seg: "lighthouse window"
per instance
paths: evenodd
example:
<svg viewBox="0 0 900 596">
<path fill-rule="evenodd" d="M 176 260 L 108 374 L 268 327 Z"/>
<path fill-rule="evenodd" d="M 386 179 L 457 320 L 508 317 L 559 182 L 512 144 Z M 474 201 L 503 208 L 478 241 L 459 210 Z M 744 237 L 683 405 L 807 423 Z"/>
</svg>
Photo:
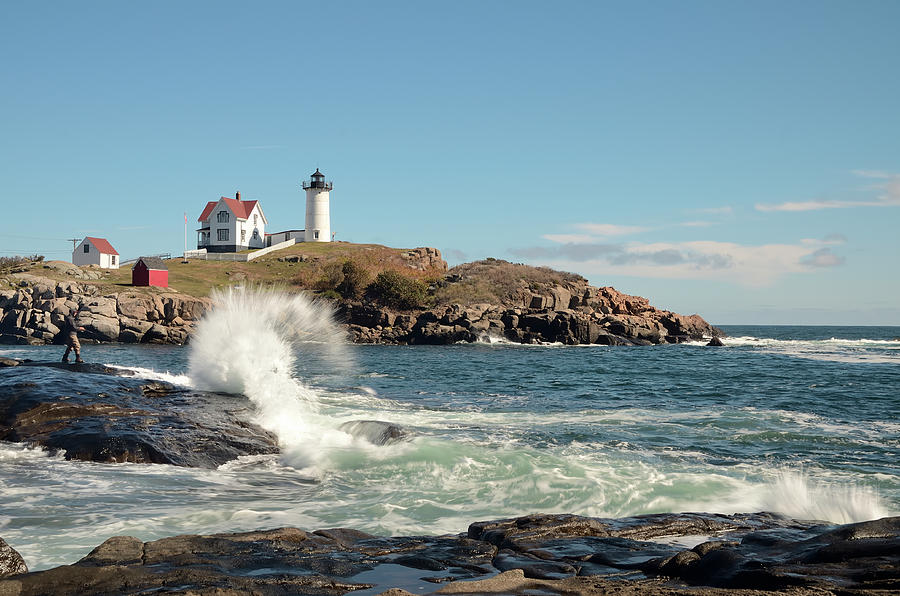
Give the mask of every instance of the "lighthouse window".
<svg viewBox="0 0 900 596">
<path fill-rule="evenodd" d="M 314 232 L 314 239 L 319 239 L 319 232 L 320 231 L 316 230 Z"/>
</svg>

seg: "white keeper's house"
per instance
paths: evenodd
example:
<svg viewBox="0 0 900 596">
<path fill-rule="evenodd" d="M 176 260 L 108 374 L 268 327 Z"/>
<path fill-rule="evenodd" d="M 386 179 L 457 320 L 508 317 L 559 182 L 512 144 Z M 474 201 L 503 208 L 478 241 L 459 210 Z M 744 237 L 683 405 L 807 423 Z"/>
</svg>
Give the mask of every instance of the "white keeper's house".
<svg viewBox="0 0 900 596">
<path fill-rule="evenodd" d="M 268 223 L 258 201 L 245 201 L 240 199 L 240 192 L 236 192 L 235 198 L 222 197 L 217 201 L 209 201 L 199 218 L 200 226 L 198 230 L 197 249 L 205 249 L 209 252 L 237 252 L 242 250 L 263 248 L 265 244 L 265 225 Z"/>
<path fill-rule="evenodd" d="M 78 266 L 96 265 L 102 268 L 115 269 L 119 269 L 119 254 L 105 238 L 85 237 L 72 253 L 72 263 Z"/>
</svg>

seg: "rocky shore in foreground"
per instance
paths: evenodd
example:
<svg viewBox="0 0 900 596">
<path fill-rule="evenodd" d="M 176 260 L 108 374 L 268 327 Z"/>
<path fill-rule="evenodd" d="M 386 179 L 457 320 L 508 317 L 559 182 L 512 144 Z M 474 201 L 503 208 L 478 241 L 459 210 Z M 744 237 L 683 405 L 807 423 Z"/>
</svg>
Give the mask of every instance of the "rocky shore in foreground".
<svg viewBox="0 0 900 596">
<path fill-rule="evenodd" d="M 440 271 L 435 262 L 443 264 L 443 274 L 431 286 L 430 306 L 398 308 L 370 295 L 342 299 L 334 294 L 337 319 L 345 325 L 351 340 L 358 343 L 406 344 L 447 344 L 485 340 L 503 340 L 518 343 L 559 343 L 566 344 L 645 345 L 682 342 L 720 336 L 721 332 L 697 315 L 686 316 L 652 306 L 646 298 L 624 294 L 611 287 L 592 287 L 580 276 L 491 259 L 459 266 L 448 272 L 436 249 L 418 249 L 422 256 L 404 261 L 410 271 Z M 103 273 L 56 261 L 42 265 L 49 271 L 65 273 L 66 280 L 55 279 L 50 273 L 16 272 L 0 279 L 0 344 L 43 344 L 59 342 L 64 318 L 74 307 L 83 307 L 77 322 L 86 329 L 81 335 L 83 342 L 102 342 L 185 344 L 203 314 L 213 306 L 210 299 L 157 288 L 111 288 L 96 281 Z"/>
<path fill-rule="evenodd" d="M 769 514 L 720 515 L 687 513 L 650 515 L 619 519 L 601 519 L 567 515 L 539 515 L 472 523 L 464 534 L 429 537 L 380 537 L 350 529 L 338 528 L 309 532 L 295 528 L 208 535 L 183 535 L 147 542 L 128 536 L 111 537 L 76 563 L 28 574 L 18 553 L 0 539 L 0 596 L 51 594 L 133 594 L 153 592 L 188 594 L 343 595 L 361 590 L 398 596 L 412 591 L 440 594 L 757 594 L 761 593 L 871 595 L 900 592 L 900 517 L 836 526 L 818 522 L 793 520 Z M 692 537 L 697 544 L 690 548 L 678 545 L 677 537 Z"/>
</svg>

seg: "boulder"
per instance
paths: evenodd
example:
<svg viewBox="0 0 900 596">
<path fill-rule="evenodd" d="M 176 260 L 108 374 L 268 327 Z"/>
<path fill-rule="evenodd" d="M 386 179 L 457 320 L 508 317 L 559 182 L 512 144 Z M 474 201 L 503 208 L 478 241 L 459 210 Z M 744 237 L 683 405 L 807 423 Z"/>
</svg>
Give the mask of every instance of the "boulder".
<svg viewBox="0 0 900 596">
<path fill-rule="evenodd" d="M 108 342 L 118 341 L 120 327 L 118 318 L 98 315 L 86 315 L 80 314 L 77 321 L 85 330 L 81 333 L 82 337 L 99 341 Z"/>
<path fill-rule="evenodd" d="M 24 560 L 18 552 L 7 544 L 1 537 L 0 539 L 0 578 L 3 578 L 15 575 L 27 573 L 28 569 Z"/>
<path fill-rule="evenodd" d="M 81 306 L 84 312 L 106 318 L 117 318 L 117 303 L 115 298 L 105 297 L 95 297 L 84 301 Z"/>
</svg>

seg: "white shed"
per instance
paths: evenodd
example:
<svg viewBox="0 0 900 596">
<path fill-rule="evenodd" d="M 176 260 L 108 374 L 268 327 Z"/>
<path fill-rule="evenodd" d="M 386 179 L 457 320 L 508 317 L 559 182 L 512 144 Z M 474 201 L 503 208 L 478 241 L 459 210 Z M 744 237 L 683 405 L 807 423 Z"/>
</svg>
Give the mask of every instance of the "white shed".
<svg viewBox="0 0 900 596">
<path fill-rule="evenodd" d="M 85 237 L 79 245 L 74 250 L 72 256 L 72 263 L 78 266 L 91 265 L 97 265 L 102 268 L 115 269 L 119 269 L 119 254 L 106 239 L 93 237 Z"/>
</svg>

